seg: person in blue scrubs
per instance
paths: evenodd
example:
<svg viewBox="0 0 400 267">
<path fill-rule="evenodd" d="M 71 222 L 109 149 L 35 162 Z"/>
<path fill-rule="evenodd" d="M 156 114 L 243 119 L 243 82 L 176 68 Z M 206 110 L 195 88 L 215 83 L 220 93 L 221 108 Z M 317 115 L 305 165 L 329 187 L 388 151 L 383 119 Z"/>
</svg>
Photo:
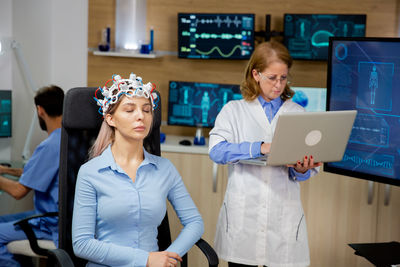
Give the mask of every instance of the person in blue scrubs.
<svg viewBox="0 0 400 267">
<path fill-rule="evenodd" d="M 169 267 L 176 266 L 183 256 L 200 238 L 204 230 L 202 218 L 185 187 L 177 170 L 169 160 L 149 153 L 143 147 L 143 141 L 151 129 L 154 109 L 158 100 L 151 83 L 143 84 L 140 77 L 131 74 L 129 79 L 123 79 L 118 75 L 113 76 L 111 87 L 104 86 L 101 90 L 105 99 L 97 99 L 104 118 L 99 134 L 90 152 L 90 160 L 80 168 L 77 179 L 74 206 L 72 229 L 73 250 L 76 255 L 89 261 L 88 266 L 119 266 L 153 267 L 160 266 Z M 167 199 L 171 203 L 183 226 L 180 234 L 165 251 L 159 251 L 157 243 L 157 228 L 165 217 Z"/>
<path fill-rule="evenodd" d="M 0 266 L 20 266 L 12 254 L 8 252 L 6 245 L 12 241 L 26 239 L 27 237 L 23 231 L 13 225 L 15 222 L 32 215 L 58 211 L 58 178 L 62 117 L 64 93 L 62 89 L 53 85 L 39 89 L 34 99 L 41 129 L 48 133 L 48 137 L 38 145 L 33 154 L 23 169 L 11 168 L 0 166 L 0 174 L 7 174 L 21 177 L 16 181 L 0 176 L 0 189 L 6 192 L 18 200 L 24 197 L 32 190 L 34 191 L 34 210 L 15 214 L 0 216 Z M 54 217 L 46 217 L 29 220 L 38 239 L 48 239 L 53 240 L 56 246 L 58 245 L 58 218 Z"/>
</svg>

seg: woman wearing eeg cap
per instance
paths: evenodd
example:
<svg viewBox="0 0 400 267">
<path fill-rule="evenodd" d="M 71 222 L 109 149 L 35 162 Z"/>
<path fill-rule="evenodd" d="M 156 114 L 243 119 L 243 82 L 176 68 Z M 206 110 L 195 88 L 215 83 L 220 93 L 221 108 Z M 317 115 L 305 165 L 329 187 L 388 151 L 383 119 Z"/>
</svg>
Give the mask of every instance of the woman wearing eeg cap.
<svg viewBox="0 0 400 267">
<path fill-rule="evenodd" d="M 117 75 L 113 76 L 111 87 L 104 86 L 101 90 L 105 99 L 96 99 L 104 119 L 98 137 L 90 152 L 91 160 L 82 166 L 78 174 L 75 197 L 72 231 L 74 253 L 79 257 L 89 260 L 88 266 L 120 266 L 165 267 L 176 266 L 181 257 L 199 240 L 204 230 L 202 218 L 186 189 L 178 172 L 169 160 L 148 153 L 143 147 L 143 140 L 148 134 L 152 124 L 153 112 L 158 100 L 151 83 L 143 84 L 141 78 L 131 74 L 129 79 L 123 79 Z M 166 251 L 158 251 L 157 238 L 157 228 L 161 222 L 166 211 L 166 198 L 170 201 L 184 226 L 179 236 Z"/>
</svg>

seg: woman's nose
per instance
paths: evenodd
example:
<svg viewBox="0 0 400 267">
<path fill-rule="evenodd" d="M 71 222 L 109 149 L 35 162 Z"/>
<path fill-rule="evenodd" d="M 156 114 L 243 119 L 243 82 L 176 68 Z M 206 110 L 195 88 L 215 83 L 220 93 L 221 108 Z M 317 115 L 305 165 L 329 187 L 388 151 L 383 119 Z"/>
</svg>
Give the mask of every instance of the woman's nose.
<svg viewBox="0 0 400 267">
<path fill-rule="evenodd" d="M 137 113 L 137 118 L 141 120 L 142 119 L 144 118 L 144 113 L 140 108 Z"/>
</svg>

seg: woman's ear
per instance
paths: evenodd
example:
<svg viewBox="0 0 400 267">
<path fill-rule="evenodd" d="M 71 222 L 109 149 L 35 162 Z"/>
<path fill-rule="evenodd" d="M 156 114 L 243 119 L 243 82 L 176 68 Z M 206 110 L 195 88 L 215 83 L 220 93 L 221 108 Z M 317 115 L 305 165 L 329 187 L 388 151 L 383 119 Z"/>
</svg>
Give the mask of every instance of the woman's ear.
<svg viewBox="0 0 400 267">
<path fill-rule="evenodd" d="M 112 115 L 108 113 L 107 115 L 106 113 L 105 120 L 109 126 L 114 127 L 115 127 L 115 124 L 113 120 L 113 116 Z"/>
<path fill-rule="evenodd" d="M 258 82 L 259 82 L 259 78 L 260 79 L 258 71 L 255 69 L 252 70 L 252 75 L 255 81 Z"/>
</svg>

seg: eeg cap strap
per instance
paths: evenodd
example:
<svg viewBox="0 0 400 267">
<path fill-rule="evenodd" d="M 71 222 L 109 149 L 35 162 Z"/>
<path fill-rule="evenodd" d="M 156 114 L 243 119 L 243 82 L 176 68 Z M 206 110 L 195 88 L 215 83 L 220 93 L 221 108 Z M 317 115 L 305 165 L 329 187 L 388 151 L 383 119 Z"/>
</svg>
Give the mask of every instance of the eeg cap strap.
<svg viewBox="0 0 400 267">
<path fill-rule="evenodd" d="M 100 87 L 96 90 L 94 99 L 100 107 L 98 112 L 104 116 L 105 116 L 110 105 L 115 104 L 122 95 L 125 95 L 129 97 L 141 97 L 150 98 L 151 100 L 153 111 L 157 106 L 159 100 L 157 95 L 154 91 L 155 87 L 152 83 L 143 84 L 142 78 L 131 73 L 128 79 L 124 79 L 119 75 L 113 75 L 111 79 L 107 81 L 103 88 Z M 100 90 L 104 98 L 102 99 L 97 98 L 96 94 Z M 114 83 L 109 87 L 107 87 L 107 84 L 112 81 Z"/>
</svg>

